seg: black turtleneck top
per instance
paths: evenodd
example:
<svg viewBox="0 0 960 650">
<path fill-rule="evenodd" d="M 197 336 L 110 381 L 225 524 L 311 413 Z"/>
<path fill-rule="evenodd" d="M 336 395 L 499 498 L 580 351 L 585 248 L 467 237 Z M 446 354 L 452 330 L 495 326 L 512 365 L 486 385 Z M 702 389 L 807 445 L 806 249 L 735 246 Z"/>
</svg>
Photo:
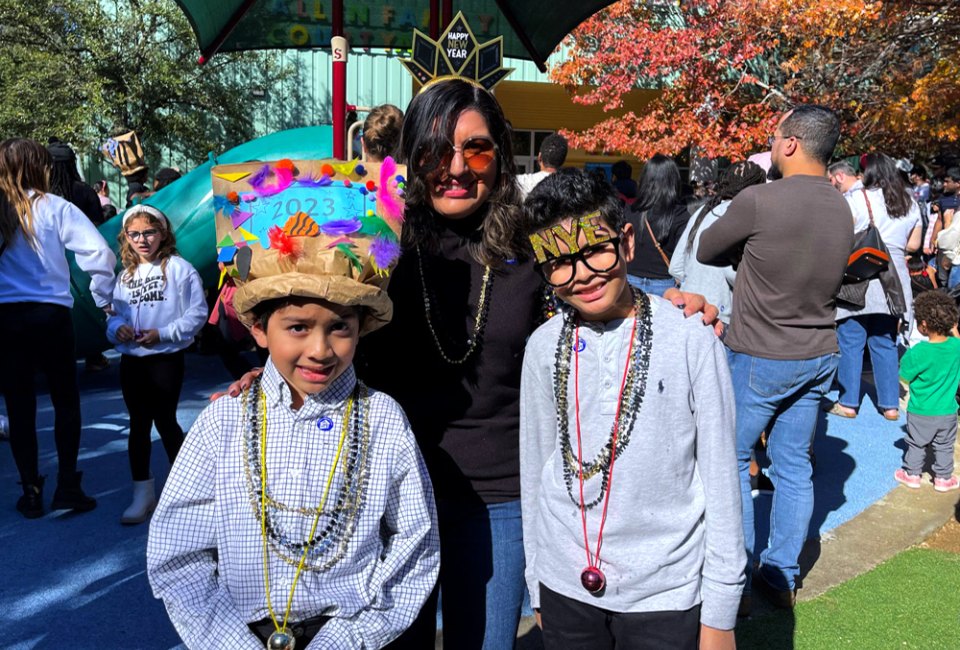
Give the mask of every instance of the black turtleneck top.
<svg viewBox="0 0 960 650">
<path fill-rule="evenodd" d="M 519 499 L 519 412 L 521 367 L 526 340 L 543 319 L 543 285 L 530 260 L 508 262 L 494 270 L 486 322 L 476 349 L 463 365 L 451 365 L 442 358 L 428 326 L 423 283 L 429 296 L 431 322 L 448 359 L 462 359 L 473 333 L 485 267 L 470 256 L 468 243 L 480 240 L 480 216 L 459 220 L 440 219 L 439 250 L 432 253 L 421 249 L 424 279 L 422 283 L 416 248 L 404 250 L 390 280 L 388 292 L 394 304 L 393 322 L 363 339 L 358 369 L 366 382 L 394 397 L 407 413 L 425 459 L 439 501 L 496 503 Z"/>
</svg>

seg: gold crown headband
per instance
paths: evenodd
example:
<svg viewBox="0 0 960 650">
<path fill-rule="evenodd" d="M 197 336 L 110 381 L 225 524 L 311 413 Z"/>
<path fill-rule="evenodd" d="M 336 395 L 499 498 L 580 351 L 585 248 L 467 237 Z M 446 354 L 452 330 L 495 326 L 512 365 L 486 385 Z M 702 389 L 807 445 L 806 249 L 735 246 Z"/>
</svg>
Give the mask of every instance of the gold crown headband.
<svg viewBox="0 0 960 650">
<path fill-rule="evenodd" d="M 420 31 L 414 28 L 411 59 L 400 59 L 405 67 L 422 86 L 421 91 L 432 84 L 451 78 L 461 79 L 489 91 L 513 72 L 513 68 L 503 68 L 503 36 L 497 37 L 483 44 L 477 41 L 462 12 L 458 12 L 450 24 L 436 42 Z"/>
</svg>

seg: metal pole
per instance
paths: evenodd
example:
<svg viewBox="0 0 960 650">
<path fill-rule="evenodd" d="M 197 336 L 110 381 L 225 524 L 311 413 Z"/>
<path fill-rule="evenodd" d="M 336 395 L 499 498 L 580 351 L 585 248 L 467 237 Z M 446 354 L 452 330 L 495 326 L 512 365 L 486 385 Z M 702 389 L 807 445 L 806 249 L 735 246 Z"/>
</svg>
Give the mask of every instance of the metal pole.
<svg viewBox="0 0 960 650">
<path fill-rule="evenodd" d="M 431 39 L 436 40 L 440 34 L 440 25 L 441 21 L 440 10 L 440 0 L 430 0 L 429 27 L 429 35 Z"/>
<path fill-rule="evenodd" d="M 346 159 L 346 148 L 345 144 L 346 132 L 346 69 L 348 53 L 348 44 L 343 35 L 343 0 L 334 0 L 332 14 L 332 36 L 331 47 L 333 74 L 333 99 L 332 103 L 333 117 L 333 135 L 334 157 L 341 160 Z"/>
<path fill-rule="evenodd" d="M 453 4 L 452 0 L 443 0 L 442 23 L 442 27 L 445 29 L 452 22 L 453 16 Z"/>
</svg>

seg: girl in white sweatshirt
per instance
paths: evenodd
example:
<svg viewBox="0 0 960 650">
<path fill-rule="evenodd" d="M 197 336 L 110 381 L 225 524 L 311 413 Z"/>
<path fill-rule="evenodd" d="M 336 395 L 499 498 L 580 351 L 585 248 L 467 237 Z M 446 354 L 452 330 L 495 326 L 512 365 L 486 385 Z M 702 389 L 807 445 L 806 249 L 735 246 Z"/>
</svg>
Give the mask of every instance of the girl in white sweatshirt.
<svg viewBox="0 0 960 650">
<path fill-rule="evenodd" d="M 51 508 L 86 512 L 96 507 L 96 501 L 83 492 L 77 464 L 81 431 L 81 408 L 76 373 L 70 275 L 65 249 L 75 252 L 77 265 L 90 276 L 90 292 L 97 306 L 108 310 L 114 279 L 115 258 L 104 238 L 76 206 L 50 193 L 51 154 L 37 142 L 17 137 L 0 142 L 0 390 L 5 396 L 10 430 L 10 444 L 24 493 L 15 506 L 28 519 L 44 515 L 43 493 L 44 477 L 38 472 L 37 409 L 34 375 L 44 373 L 55 412 L 54 433 L 58 458 L 58 478 Z"/>
<path fill-rule="evenodd" d="M 107 320 L 107 336 L 121 354 L 120 379 L 123 396 L 131 417 L 128 450 L 133 483 L 133 502 L 123 513 L 120 523 L 133 524 L 144 522 L 156 505 L 154 481 L 150 476 L 151 430 L 155 423 L 170 462 L 174 460 L 183 440 L 183 432 L 177 420 L 177 408 L 184 375 L 184 352 L 206 321 L 206 304 L 199 274 L 190 264 L 177 254 L 175 236 L 164 213 L 150 206 L 138 204 L 126 212 L 118 238 L 123 269 L 118 278 L 113 297 L 114 315 Z"/>
</svg>

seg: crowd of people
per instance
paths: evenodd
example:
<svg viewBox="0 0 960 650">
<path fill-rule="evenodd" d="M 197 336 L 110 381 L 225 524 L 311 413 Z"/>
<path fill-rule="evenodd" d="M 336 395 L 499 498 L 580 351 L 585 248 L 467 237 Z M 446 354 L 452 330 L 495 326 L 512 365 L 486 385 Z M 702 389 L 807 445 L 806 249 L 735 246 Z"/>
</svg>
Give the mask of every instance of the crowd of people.
<svg viewBox="0 0 960 650">
<path fill-rule="evenodd" d="M 16 507 L 29 519 L 45 512 L 37 453 L 35 373 L 46 373 L 56 414 L 58 485 L 51 507 L 88 511 L 97 505 L 79 486 L 80 417 L 65 249 L 90 276 L 93 299 L 107 314 L 107 336 L 121 353 L 120 380 L 130 417 L 129 453 L 134 497 L 121 522 L 134 525 L 152 518 L 146 560 L 150 583 L 188 647 L 435 647 L 438 605 L 447 648 L 513 648 L 526 592 L 548 648 L 733 648 L 736 620 L 750 612 L 752 586 L 780 606 L 792 608 L 814 501 L 811 452 L 817 416 L 836 380 L 840 399 L 825 406 L 836 417 L 858 417 L 863 349 L 870 349 L 879 412 L 899 420 L 900 381 L 909 386 L 906 452 L 894 478 L 910 488 L 921 488 L 925 448 L 935 450 L 932 484 L 940 492 L 958 488 L 953 466 L 960 361 L 955 300 L 943 290 L 912 297 L 920 277 L 949 287 L 960 279 L 950 248 L 960 171 L 945 165 L 941 190 L 880 152 L 831 166 L 841 127 L 835 113 L 821 106 L 799 105 L 782 116 L 770 138 L 770 168 L 739 160 L 722 170 L 709 196 L 691 207 L 677 163 L 661 154 L 646 162 L 635 185 L 621 164 L 613 185 L 593 174 L 563 166 L 568 147 L 560 135 L 544 140 L 539 173 L 518 183 L 509 124 L 493 94 L 464 79 L 428 83 L 403 113 L 392 107 L 370 115 L 362 143 L 370 158 L 395 158 L 406 166 L 401 252 L 384 288 L 379 274 L 260 263 L 257 277 L 232 288 L 227 302 L 270 358 L 207 408 L 185 437 L 175 417 L 187 347 L 208 316 L 197 272 L 181 257 L 167 216 L 131 195 L 119 237 L 121 267 L 90 219 L 52 184 L 58 153 L 23 138 L 0 142 L 0 333 L 10 344 L 0 361 L 13 451 L 24 491 Z M 759 459 L 774 489 L 770 539 L 756 559 L 753 490 Z M 877 230 L 888 260 L 876 277 L 851 278 L 847 265 L 864 232 Z M 149 470 L 151 426 L 156 425 L 172 469 L 158 500 Z M 102 186 L 90 197 L 93 207 L 112 205 Z M 897 342 L 912 346 L 900 362 Z"/>
</svg>

